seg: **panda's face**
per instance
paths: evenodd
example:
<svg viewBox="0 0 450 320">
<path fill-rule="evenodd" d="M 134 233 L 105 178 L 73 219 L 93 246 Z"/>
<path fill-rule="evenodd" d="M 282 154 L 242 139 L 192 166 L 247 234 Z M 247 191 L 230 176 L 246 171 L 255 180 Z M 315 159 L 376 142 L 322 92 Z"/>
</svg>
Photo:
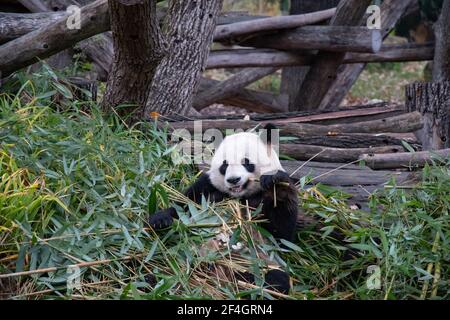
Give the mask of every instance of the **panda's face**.
<svg viewBox="0 0 450 320">
<path fill-rule="evenodd" d="M 219 168 L 219 172 L 223 177 L 223 184 L 226 189 L 226 192 L 232 196 L 237 198 L 254 193 L 259 190 L 259 186 L 258 177 L 255 171 L 257 166 L 247 158 L 243 158 L 240 162 L 236 163 L 230 163 L 226 160 L 224 160 Z"/>
<path fill-rule="evenodd" d="M 267 172 L 277 170 L 282 170 L 278 157 L 273 149 L 265 144 L 256 134 L 250 133 L 240 133 L 226 137 L 219 147 L 216 151 L 211 162 L 211 167 L 208 173 L 211 183 L 219 190 L 234 198 L 241 198 L 250 196 L 257 193 L 261 190 L 259 179 L 261 175 Z"/>
</svg>

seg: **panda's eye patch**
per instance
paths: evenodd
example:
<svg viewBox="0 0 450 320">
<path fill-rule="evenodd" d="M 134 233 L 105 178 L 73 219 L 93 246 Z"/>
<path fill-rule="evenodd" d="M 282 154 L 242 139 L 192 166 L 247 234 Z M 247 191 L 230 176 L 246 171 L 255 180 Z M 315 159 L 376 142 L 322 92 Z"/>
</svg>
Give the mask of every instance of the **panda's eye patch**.
<svg viewBox="0 0 450 320">
<path fill-rule="evenodd" d="M 228 165 L 227 161 L 225 160 L 224 160 L 222 165 L 220 166 L 219 171 L 222 175 L 225 175 Z"/>
<path fill-rule="evenodd" d="M 242 162 L 242 164 L 248 172 L 254 172 L 255 170 L 255 165 L 251 163 L 249 159 L 248 158 L 244 158 Z"/>
</svg>

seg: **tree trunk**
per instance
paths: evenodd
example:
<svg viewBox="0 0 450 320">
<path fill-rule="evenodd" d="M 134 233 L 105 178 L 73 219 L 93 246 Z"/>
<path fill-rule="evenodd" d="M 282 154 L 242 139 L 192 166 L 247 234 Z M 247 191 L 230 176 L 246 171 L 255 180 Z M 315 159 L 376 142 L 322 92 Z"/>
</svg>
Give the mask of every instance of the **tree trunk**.
<svg viewBox="0 0 450 320">
<path fill-rule="evenodd" d="M 446 81 L 450 81 L 450 0 L 444 0 L 444 1 L 440 17 L 434 28 L 435 28 L 436 45 L 433 72 L 433 81 L 437 82 Z"/>
<path fill-rule="evenodd" d="M 293 111 L 297 109 L 294 103 L 294 97 L 298 94 L 303 81 L 310 67 L 290 67 L 288 68 L 284 68 L 282 72 L 282 76 L 280 92 L 286 94 L 290 97 L 289 102 L 289 110 Z M 303 14 L 331 8 L 337 6 L 340 0 L 291 0 L 291 4 L 289 13 L 292 15 L 299 14 Z"/>
<path fill-rule="evenodd" d="M 166 53 L 166 44 L 162 38 L 156 16 L 156 1 L 150 0 L 139 0 L 129 1 L 127 5 L 124 0 L 109 0 L 109 9 L 114 48 L 114 62 L 108 78 L 107 88 L 102 105 L 106 109 L 115 108 L 121 104 L 132 104 L 136 106 L 119 109 L 120 113 L 128 115 L 132 111 L 138 110 L 134 116 L 140 117 L 146 103 L 149 89 L 158 65 Z"/>
<path fill-rule="evenodd" d="M 201 74 L 206 62 L 215 29 L 217 17 L 222 6 L 222 0 L 211 0 L 181 1 L 171 0 L 169 4 L 169 12 L 167 16 L 167 35 L 169 43 L 169 53 L 162 61 L 158 68 L 148 96 L 148 101 L 144 111 L 147 117 L 152 111 L 164 114 L 176 113 L 181 114 L 187 114 L 193 104 L 193 95 L 200 80 Z"/>
<path fill-rule="evenodd" d="M 436 150 L 450 147 L 450 82 L 446 82 L 422 83 L 414 83 L 406 87 L 406 106 L 409 111 L 418 111 L 423 115 L 424 123 L 424 127 L 415 133 L 422 145 L 423 150 Z"/>
</svg>

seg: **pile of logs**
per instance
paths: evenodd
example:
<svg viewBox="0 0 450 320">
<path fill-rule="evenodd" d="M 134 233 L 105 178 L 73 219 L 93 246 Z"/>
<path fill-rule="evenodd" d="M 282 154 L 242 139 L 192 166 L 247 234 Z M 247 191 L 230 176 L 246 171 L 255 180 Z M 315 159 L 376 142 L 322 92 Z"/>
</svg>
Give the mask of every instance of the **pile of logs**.
<svg viewBox="0 0 450 320">
<path fill-rule="evenodd" d="M 364 6 L 353 8 L 341 8 L 344 12 L 338 13 L 335 8 L 306 14 L 274 17 L 256 16 L 240 13 L 223 13 L 220 17 L 214 35 L 214 41 L 225 46 L 232 45 L 234 49 L 224 49 L 212 51 L 205 68 L 242 68 L 228 81 L 220 82 L 207 79 L 202 80 L 193 106 L 199 111 L 213 103 L 238 106 L 254 112 L 284 112 L 288 110 L 289 97 L 270 93 L 245 89 L 246 86 L 276 71 L 281 67 L 294 66 L 309 66 L 315 63 L 321 51 L 342 55 L 341 64 L 356 64 L 372 62 L 383 62 L 433 60 L 434 44 L 406 45 L 382 45 L 383 39 L 395 24 L 405 6 L 405 1 L 388 1 L 384 4 L 383 12 L 386 17 L 382 22 L 383 30 L 369 29 L 363 24 L 338 23 L 336 19 L 340 16 L 350 19 L 352 14 L 357 15 Z M 77 44 L 96 65 L 101 80 L 105 80 L 112 61 L 113 54 L 111 37 L 108 33 L 109 27 L 107 0 L 87 1 L 77 1 L 88 4 L 82 8 L 81 19 L 82 30 L 68 30 L 66 25 L 68 14 L 64 11 L 52 12 L 42 0 L 20 0 L 24 6 L 35 13 L 12 13 L 0 12 L 0 61 L 1 75 L 5 77 L 22 68 L 54 55 Z M 313 88 L 319 88 L 325 83 L 318 78 Z M 68 5 L 74 2 L 70 0 L 59 0 L 55 2 Z M 166 14 L 161 8 L 157 17 L 162 20 Z M 299 105 L 297 110 L 312 110 Z M 94 39 L 88 39 L 95 35 L 100 35 Z M 337 110 L 337 104 L 330 108 Z"/>
<path fill-rule="evenodd" d="M 297 178 L 311 173 L 314 181 L 339 186 L 364 202 L 369 193 L 381 186 L 394 175 L 402 182 L 411 179 L 409 172 L 439 158 L 450 157 L 450 83 L 413 84 L 406 88 L 406 106 L 383 104 L 345 108 L 339 107 L 339 98 L 344 96 L 368 62 L 396 62 L 432 60 L 438 50 L 434 43 L 387 45 L 382 43 L 413 0 L 385 0 L 382 4 L 381 29 L 369 29 L 361 17 L 372 0 L 342 1 L 338 7 L 306 14 L 274 17 L 256 16 L 240 13 L 224 13 L 220 15 L 214 35 L 214 40 L 220 49 L 211 51 L 205 68 L 239 68 L 229 79 L 222 81 L 202 78 L 192 106 L 199 111 L 215 103 L 240 107 L 259 114 L 240 115 L 227 117 L 181 116 L 159 117 L 159 125 L 192 132 L 197 128 L 195 120 L 201 120 L 201 130 L 253 129 L 270 122 L 276 125 L 284 138 L 279 146 L 280 154 L 292 160 L 284 163 L 285 168 Z M 95 65 L 101 81 L 106 80 L 113 58 L 113 49 L 107 0 L 76 0 L 83 5 L 81 15 L 81 30 L 67 30 L 67 12 L 54 10 L 43 0 L 18 0 L 30 12 L 8 13 L 0 11 L 0 78 L 9 76 L 16 71 L 77 45 Z M 297 97 L 247 89 L 248 85 L 285 67 L 308 66 L 309 70 Z M 59 0 L 54 2 L 67 6 L 77 1 Z M 158 19 L 163 20 L 166 11 L 159 9 Z M 8 1 L 7 6 L 14 6 L 15 2 Z M 357 165 L 362 160 L 367 167 Z"/>
</svg>

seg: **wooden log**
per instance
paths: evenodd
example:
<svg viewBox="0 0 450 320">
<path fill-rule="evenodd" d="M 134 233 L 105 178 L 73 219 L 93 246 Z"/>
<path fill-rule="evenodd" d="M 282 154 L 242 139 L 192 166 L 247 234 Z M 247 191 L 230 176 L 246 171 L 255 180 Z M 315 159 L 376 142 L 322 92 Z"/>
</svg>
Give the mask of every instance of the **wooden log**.
<svg viewBox="0 0 450 320">
<path fill-rule="evenodd" d="M 260 32 L 288 29 L 317 23 L 331 18 L 335 14 L 336 8 L 325 10 L 307 14 L 287 16 L 279 16 L 260 19 L 249 21 L 239 22 L 222 26 L 218 26 L 215 31 L 214 36 L 215 41 L 220 41 L 225 39 L 247 35 L 253 35 Z"/>
<path fill-rule="evenodd" d="M 309 66 L 314 58 L 314 54 L 310 53 L 299 54 L 292 52 L 280 51 L 272 49 L 235 49 L 233 50 L 215 50 L 210 53 L 206 69 L 223 68 L 252 67 L 266 67 L 271 66 L 275 67 L 292 66 Z M 378 53 L 348 53 L 342 63 L 347 64 L 377 62 L 393 62 L 424 61 L 433 60 L 434 54 L 434 44 L 403 44 L 399 45 L 384 45 Z"/>
<path fill-rule="evenodd" d="M 253 114 L 249 114 L 249 120 L 257 121 L 276 122 L 277 124 L 286 123 L 309 123 L 325 125 L 343 123 L 350 123 L 376 120 L 398 115 L 403 114 L 407 111 L 403 106 L 395 104 L 391 105 L 387 103 L 377 103 L 368 105 L 352 106 L 349 108 L 342 108 L 342 111 L 330 112 L 320 113 L 322 112 L 284 112 Z M 239 120 L 243 118 L 242 114 L 232 115 L 204 115 L 190 116 L 188 120 L 212 120 L 216 119 Z M 164 117 L 166 121 L 182 121 L 187 120 L 185 116 L 172 115 Z M 266 92 L 247 90 L 255 94 L 266 93 Z M 271 100 L 277 97 L 272 94 L 268 93 Z M 242 91 L 241 89 L 238 94 Z"/>
<path fill-rule="evenodd" d="M 0 44 L 17 38 L 40 28 L 58 20 L 67 15 L 66 13 L 54 13 L 50 14 L 44 13 L 29 14 L 15 13 L 8 13 L 0 12 Z"/>
<path fill-rule="evenodd" d="M 404 151 L 403 146 L 388 146 L 365 148 L 336 148 L 312 145 L 290 144 L 279 144 L 279 151 L 280 155 L 285 155 L 298 160 L 306 161 L 314 158 L 315 161 L 335 162 L 339 162 L 343 163 L 355 161 L 359 159 L 361 155 L 366 154 L 395 153 Z"/>
<path fill-rule="evenodd" d="M 434 150 L 448 148 L 450 147 L 450 82 L 433 82 L 431 83 L 416 83 L 406 86 L 406 106 L 407 110 L 420 112 L 423 116 L 424 125 L 423 128 L 416 132 L 416 135 L 421 142 L 424 150 Z"/>
<path fill-rule="evenodd" d="M 5 44 L 0 47 L 0 69 L 4 77 L 17 70 L 46 58 L 58 52 L 71 47 L 73 44 L 109 29 L 109 18 L 107 12 L 107 0 L 98 0 L 93 3 L 82 8 L 81 15 L 81 30 L 67 28 L 67 22 L 65 17 L 51 24 Z"/>
<path fill-rule="evenodd" d="M 234 106 L 247 109 L 248 110 L 254 112 L 268 113 L 281 112 L 287 107 L 287 96 L 277 95 L 267 91 L 259 91 L 241 88 L 233 92 L 233 95 L 222 98 L 217 101 L 217 103 Z M 198 94 L 219 85 L 222 82 L 212 79 L 202 78 L 198 90 Z M 196 99 L 194 96 L 194 102 Z"/>
<path fill-rule="evenodd" d="M 448 165 L 448 161 L 450 160 L 450 149 L 441 149 L 443 150 L 417 152 L 413 153 L 407 152 L 400 153 L 376 154 L 365 154 L 360 157 L 360 160 L 364 161 L 367 166 L 373 169 L 395 169 L 402 168 L 413 169 L 422 167 L 426 164 L 430 164 L 434 161 L 438 163 L 441 159 L 445 162 L 441 165 Z"/>
<path fill-rule="evenodd" d="M 398 133 L 411 132 L 419 129 L 423 127 L 422 117 L 419 112 L 405 114 L 379 120 L 354 123 L 329 125 L 328 126 L 303 123 L 280 123 L 276 121 L 267 121 L 278 126 L 281 134 L 295 136 L 301 136 L 305 134 L 324 135 L 332 135 L 348 133 L 383 133 L 387 132 Z M 237 130 L 238 129 L 246 130 L 256 128 L 266 122 L 259 122 L 248 120 L 202 120 L 201 122 L 189 121 L 171 123 L 165 122 L 171 129 L 186 129 L 193 133 L 197 126 L 201 123 L 201 130 L 214 129 L 224 130 L 231 129 Z"/>
<path fill-rule="evenodd" d="M 195 99 L 193 105 L 196 110 L 200 110 L 212 104 L 230 96 L 234 94 L 238 90 L 245 87 L 250 84 L 262 78 L 275 72 L 279 68 L 269 67 L 263 68 L 255 68 L 245 69 L 239 72 L 228 79 L 216 85 L 211 88 L 201 92 L 195 96 Z"/>
<path fill-rule="evenodd" d="M 351 88 L 358 78 L 361 73 L 366 67 L 366 63 L 346 65 L 341 67 L 334 81 L 326 94 L 320 103 L 319 110 L 335 110 L 340 105 Z M 417 0 L 404 0 L 400 1 L 396 0 L 384 0 L 380 6 L 381 16 L 381 30 L 383 39 L 385 39 L 391 32 L 400 18 L 408 7 L 410 7 Z M 362 25 L 366 25 L 366 21 L 363 21 Z"/>
<path fill-rule="evenodd" d="M 337 148 L 364 148 L 388 146 L 403 146 L 403 139 L 399 139 L 391 136 L 374 134 L 349 134 L 327 135 L 320 135 L 306 134 L 295 138 L 295 140 L 289 140 L 289 144 L 313 145 Z M 410 145 L 412 143 L 416 150 L 420 150 L 420 145 L 416 144 L 410 140 Z"/>
<path fill-rule="evenodd" d="M 290 174 L 295 173 L 291 176 L 295 179 L 299 179 L 305 176 L 308 176 L 314 179 L 313 183 L 321 183 L 332 186 L 350 187 L 351 186 L 374 186 L 385 184 L 394 176 L 396 177 L 397 181 L 402 181 L 407 179 L 411 174 L 407 172 L 379 171 L 370 170 L 370 168 L 356 164 L 348 164 L 344 166 L 342 163 L 335 163 L 319 162 L 313 161 L 306 163 L 302 161 L 288 161 L 282 160 L 281 163 L 284 169 Z"/>
<path fill-rule="evenodd" d="M 372 30 L 365 27 L 319 26 L 304 26 L 291 31 L 286 31 L 271 35 L 267 35 L 246 39 L 237 43 L 242 46 L 286 50 L 323 50 L 337 52 L 347 52 L 349 51 L 356 52 L 377 53 L 381 48 L 382 42 L 381 33 L 377 30 Z"/>
</svg>

